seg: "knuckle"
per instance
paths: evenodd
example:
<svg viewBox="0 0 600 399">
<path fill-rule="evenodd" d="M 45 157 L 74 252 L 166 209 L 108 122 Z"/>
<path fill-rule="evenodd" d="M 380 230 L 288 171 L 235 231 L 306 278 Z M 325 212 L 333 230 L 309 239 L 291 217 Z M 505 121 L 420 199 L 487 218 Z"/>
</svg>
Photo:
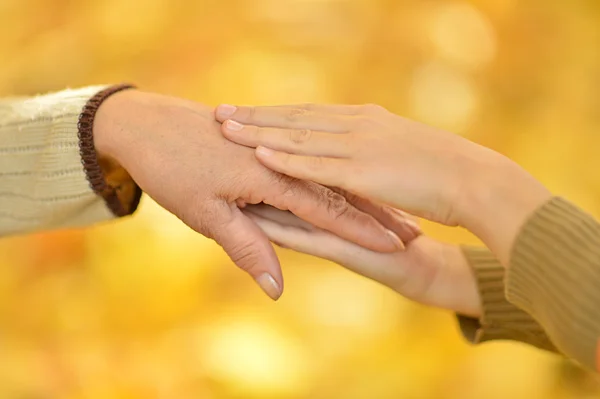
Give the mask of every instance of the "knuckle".
<svg viewBox="0 0 600 399">
<path fill-rule="evenodd" d="M 311 157 L 307 158 L 307 166 L 309 170 L 313 171 L 317 171 L 323 168 L 324 163 L 324 159 L 323 157 L 313 156 L 315 157 Z"/>
<path fill-rule="evenodd" d="M 265 128 L 258 126 L 260 127 L 252 127 L 249 132 L 251 136 L 255 136 L 253 137 L 261 142 L 268 137 L 267 131 Z"/>
<path fill-rule="evenodd" d="M 328 210 L 333 216 L 336 220 L 340 218 L 347 214 L 350 209 L 349 203 L 344 196 L 340 194 L 330 190 L 328 190 L 325 199 L 327 204 Z"/>
<path fill-rule="evenodd" d="M 250 106 L 251 107 L 247 107 L 247 112 L 246 121 L 251 123 L 256 121 L 256 107 Z"/>
<path fill-rule="evenodd" d="M 288 109 L 286 116 L 287 121 L 292 122 L 293 122 L 310 113 L 306 109 L 300 108 L 293 108 L 289 110 Z"/>
<path fill-rule="evenodd" d="M 237 265 L 243 270 L 247 272 L 251 272 L 254 267 L 259 263 L 260 259 L 260 254 L 256 251 L 253 242 L 244 242 L 237 245 L 231 248 L 229 255 L 232 261 Z"/>
<path fill-rule="evenodd" d="M 297 144 L 302 144 L 307 142 L 311 139 L 312 131 L 308 129 L 294 129 L 290 131 L 289 138 L 292 143 Z"/>
<path fill-rule="evenodd" d="M 287 204 L 288 200 L 296 195 L 298 190 L 299 181 L 289 176 L 283 175 L 284 174 L 275 173 L 272 178 L 272 182 L 271 186 L 277 195 L 277 203 L 281 203 L 283 205 Z"/>
<path fill-rule="evenodd" d="M 334 191 L 341 195 L 350 203 L 354 203 L 359 201 L 362 199 L 357 195 L 352 193 L 344 189 L 340 188 L 335 188 Z"/>
</svg>

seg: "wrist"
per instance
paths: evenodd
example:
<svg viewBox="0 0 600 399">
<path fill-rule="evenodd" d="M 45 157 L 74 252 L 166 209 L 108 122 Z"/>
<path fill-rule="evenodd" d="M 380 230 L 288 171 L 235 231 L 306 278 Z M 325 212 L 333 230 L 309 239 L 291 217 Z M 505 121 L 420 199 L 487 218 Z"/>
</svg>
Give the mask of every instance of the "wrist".
<svg viewBox="0 0 600 399">
<path fill-rule="evenodd" d="M 135 88 L 118 92 L 105 99 L 97 111 L 95 116 L 93 125 L 94 145 L 99 157 L 109 159 L 122 165 L 122 154 L 129 141 L 127 138 L 127 132 L 121 122 L 125 113 L 127 112 L 128 106 L 136 95 L 140 94 Z"/>
<path fill-rule="evenodd" d="M 117 139 L 116 135 L 121 133 L 115 124 L 115 99 L 121 98 L 130 91 L 132 87 L 128 85 L 111 86 L 99 92 L 88 101 L 79 117 L 78 132 L 80 143 L 80 151 L 86 175 L 94 192 L 103 198 L 112 212 L 117 216 L 122 216 L 130 214 L 136 209 L 140 199 L 141 191 L 129 174 L 120 164 L 117 160 L 116 152 L 122 145 Z"/>
<path fill-rule="evenodd" d="M 457 277 L 452 279 L 452 296 L 455 300 L 448 303 L 448 309 L 460 314 L 470 317 L 479 318 L 482 313 L 481 299 L 477 283 L 465 255 L 459 246 L 448 244 L 441 244 L 441 252 L 446 272 Z"/>
<path fill-rule="evenodd" d="M 459 225 L 469 230 L 487 245 L 505 267 L 509 265 L 512 246 L 519 232 L 528 219 L 540 206 L 551 198 L 552 194 L 546 187 L 513 161 L 493 151 L 484 148 L 482 161 L 476 162 L 471 167 L 472 172 L 463 186 L 463 194 L 457 206 L 458 212 Z"/>
<path fill-rule="evenodd" d="M 389 284 L 383 281 L 382 282 L 403 295 L 418 302 L 426 305 L 444 309 L 472 317 L 479 317 L 481 313 L 481 300 L 476 280 L 468 262 L 459 246 L 439 241 L 423 235 L 408 244 L 408 256 L 414 256 L 413 262 L 422 271 L 414 276 L 424 273 L 427 277 L 427 283 L 421 285 L 422 289 L 418 291 L 418 295 L 407 295 L 407 281 L 401 281 L 399 287 L 393 283 Z M 419 279 L 411 277 L 411 284 L 415 284 Z"/>
</svg>

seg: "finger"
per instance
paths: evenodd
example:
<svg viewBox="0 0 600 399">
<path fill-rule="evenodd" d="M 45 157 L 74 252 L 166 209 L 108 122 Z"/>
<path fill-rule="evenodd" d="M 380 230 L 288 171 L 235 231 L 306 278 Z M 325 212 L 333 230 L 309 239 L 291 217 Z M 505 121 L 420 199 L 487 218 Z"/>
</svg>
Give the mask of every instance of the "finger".
<svg viewBox="0 0 600 399">
<path fill-rule="evenodd" d="M 398 281 L 403 279 L 407 269 L 401 266 L 401 258 L 405 254 L 385 254 L 372 251 L 342 239 L 330 233 L 320 230 L 309 232 L 299 228 L 284 225 L 249 211 L 247 214 L 264 232 L 270 239 L 287 248 L 300 252 L 335 262 L 356 273 L 391 287 Z"/>
<path fill-rule="evenodd" d="M 382 204 L 377 203 L 337 188 L 329 188 L 333 191 L 345 197 L 347 201 L 357 209 L 372 216 L 385 227 L 396 233 L 402 241 L 406 244 L 422 234 L 422 231 L 417 223 L 412 219 L 411 215 Z M 262 204 L 248 206 L 248 211 L 257 215 L 286 226 L 295 227 L 308 231 L 312 231 L 316 228 L 310 224 L 300 219 L 289 212 L 276 209 L 271 206 Z"/>
<path fill-rule="evenodd" d="M 290 211 L 297 216 L 314 225 L 331 232 L 345 239 L 375 251 L 384 252 L 393 252 L 403 250 L 404 244 L 395 233 L 385 228 L 371 216 L 359 211 L 347 202 L 344 197 L 320 185 L 310 182 L 287 178 L 283 179 L 280 178 L 276 187 L 271 186 L 272 194 L 266 197 L 263 202 L 281 209 Z"/>
<path fill-rule="evenodd" d="M 316 227 L 294 215 L 294 214 L 289 211 L 284 211 L 269 205 L 263 204 L 258 204 L 254 205 L 250 205 L 246 207 L 243 212 L 246 213 L 251 213 L 278 223 L 282 225 L 302 229 L 309 232 L 314 231 Z"/>
<path fill-rule="evenodd" d="M 391 210 L 396 213 L 401 217 L 410 220 L 420 228 L 420 222 L 419 218 L 402 210 L 396 208 L 390 207 Z"/>
<path fill-rule="evenodd" d="M 345 174 L 338 171 L 346 169 L 343 164 L 344 160 L 332 158 L 318 157 L 310 157 L 287 154 L 260 147 L 256 151 L 258 160 L 272 170 L 303 180 L 308 180 L 328 186 L 342 187 L 346 185 L 344 180 Z M 404 243 L 408 243 L 422 233 L 419 226 L 409 219 L 402 218 L 401 214 L 389 207 L 381 205 L 351 194 L 346 190 L 338 189 L 349 202 L 361 211 L 372 216 Z M 405 248 L 403 244 L 399 249 Z M 295 212 L 298 216 L 302 216 Z"/>
<path fill-rule="evenodd" d="M 402 241 L 406 244 L 422 234 L 422 231 L 417 223 L 413 221 L 410 215 L 387 206 L 382 205 L 336 188 L 331 188 L 331 190 L 337 192 L 345 197 L 349 203 L 359 210 L 371 215 L 385 227 L 396 233 Z M 282 211 L 271 206 L 263 204 L 247 206 L 247 211 L 286 226 L 295 227 L 309 232 L 315 230 L 314 226 L 297 217 L 288 211 Z"/>
<path fill-rule="evenodd" d="M 324 157 L 296 155 L 273 150 L 265 147 L 260 146 L 255 150 L 256 157 L 263 165 L 272 170 L 299 179 L 313 181 L 323 185 L 339 187 L 346 189 L 346 173 L 341 172 L 348 170 L 348 161 L 344 159 Z"/>
<path fill-rule="evenodd" d="M 413 240 L 423 233 L 418 224 L 406 216 L 407 214 L 390 207 L 359 196 L 338 188 L 331 187 L 332 190 L 344 196 L 348 202 L 359 210 L 371 215 L 385 227 L 397 234 L 400 239 L 406 244 Z"/>
<path fill-rule="evenodd" d="M 258 226 L 234 205 L 223 204 L 221 208 L 213 211 L 215 216 L 208 227 L 208 235 L 216 241 L 225 251 L 236 265 L 252 276 L 266 294 L 275 301 L 281 296 L 283 289 L 283 279 L 279 262 L 273 248 L 268 239 Z"/>
<path fill-rule="evenodd" d="M 220 122 L 231 119 L 243 124 L 271 127 L 318 130 L 336 133 L 344 133 L 348 131 L 352 120 L 345 116 L 341 115 L 317 113 L 295 108 L 253 107 L 236 107 L 229 105 L 221 105 L 216 108 L 215 115 L 216 119 Z"/>
<path fill-rule="evenodd" d="M 294 154 L 335 157 L 348 157 L 351 153 L 352 142 L 350 134 L 335 134 L 307 129 L 292 129 L 270 128 L 248 125 L 243 125 L 230 119 L 220 126 L 224 136 L 228 139 L 238 144 L 250 147 L 264 146 L 276 150 Z"/>
</svg>

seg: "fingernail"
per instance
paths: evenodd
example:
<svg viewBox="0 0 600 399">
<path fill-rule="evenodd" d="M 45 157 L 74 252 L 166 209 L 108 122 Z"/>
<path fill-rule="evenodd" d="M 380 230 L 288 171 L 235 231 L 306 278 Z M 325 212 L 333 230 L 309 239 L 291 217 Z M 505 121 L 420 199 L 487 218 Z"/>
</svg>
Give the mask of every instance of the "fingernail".
<svg viewBox="0 0 600 399">
<path fill-rule="evenodd" d="M 393 243 L 398 249 L 399 251 L 403 251 L 405 248 L 405 246 L 403 242 L 395 233 L 390 230 L 386 230 L 386 232 L 388 236 Z"/>
<path fill-rule="evenodd" d="M 243 125 L 237 122 L 232 120 L 228 120 L 226 123 L 226 128 L 232 131 L 241 131 L 244 127 Z"/>
<path fill-rule="evenodd" d="M 216 111 L 217 117 L 221 118 L 222 119 L 227 119 L 233 115 L 236 111 L 238 109 L 234 106 L 226 104 L 223 104 L 218 106 Z"/>
<path fill-rule="evenodd" d="M 281 296 L 281 289 L 279 285 L 271 275 L 267 273 L 264 273 L 257 278 L 256 281 L 261 288 L 271 299 L 276 300 Z"/>
<path fill-rule="evenodd" d="M 410 219 L 405 219 L 404 222 L 415 234 L 416 235 L 420 235 L 423 233 L 421 227 L 414 221 Z"/>
<path fill-rule="evenodd" d="M 258 148 L 257 146 L 256 153 L 259 155 L 266 156 L 270 156 L 274 154 L 274 151 L 270 149 L 265 147 L 259 146 Z"/>
</svg>

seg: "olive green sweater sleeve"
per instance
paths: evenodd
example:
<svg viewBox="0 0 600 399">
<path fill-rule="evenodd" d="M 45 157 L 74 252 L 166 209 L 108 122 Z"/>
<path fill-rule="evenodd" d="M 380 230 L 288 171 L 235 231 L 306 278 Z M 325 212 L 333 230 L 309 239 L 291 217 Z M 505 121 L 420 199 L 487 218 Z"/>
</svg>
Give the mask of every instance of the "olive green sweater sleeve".
<svg viewBox="0 0 600 399">
<path fill-rule="evenodd" d="M 556 349 L 538 322 L 526 312 L 509 302 L 506 297 L 504 280 L 505 276 L 505 269 L 491 252 L 487 248 L 469 247 L 463 247 L 463 252 L 474 274 L 480 295 L 482 308 L 482 316 L 478 319 L 458 315 L 460 327 L 465 338 L 474 343 L 480 343 L 495 340 L 511 340 L 526 343 L 545 350 L 556 351 Z"/>
<path fill-rule="evenodd" d="M 562 198 L 553 198 L 537 210 L 525 224 L 515 242 L 508 271 L 501 265 L 490 251 L 480 248 L 464 248 L 463 250 L 477 280 L 482 303 L 483 315 L 479 320 L 459 316 L 460 327 L 465 337 L 474 343 L 503 339 L 523 342 L 544 349 L 559 352 L 578 362 L 589 369 L 597 369 L 598 343 L 600 336 L 600 225 L 593 217 Z"/>
<path fill-rule="evenodd" d="M 537 210 L 527 222 L 516 239 L 506 277 L 506 294 L 509 301 L 530 314 L 540 323 L 552 341 L 561 352 L 588 368 L 597 370 L 597 347 L 600 336 L 600 224 L 590 215 L 562 198 L 555 197 Z"/>
</svg>

